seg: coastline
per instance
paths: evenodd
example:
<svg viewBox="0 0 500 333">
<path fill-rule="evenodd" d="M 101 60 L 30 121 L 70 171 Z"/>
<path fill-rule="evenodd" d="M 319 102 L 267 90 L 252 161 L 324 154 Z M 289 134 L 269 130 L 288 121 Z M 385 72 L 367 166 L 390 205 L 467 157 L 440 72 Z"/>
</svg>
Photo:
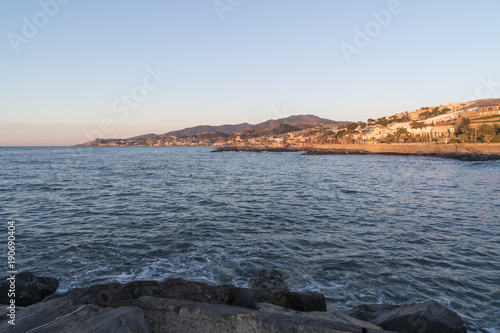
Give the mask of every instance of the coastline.
<svg viewBox="0 0 500 333">
<path fill-rule="evenodd" d="M 317 144 L 303 147 L 264 147 L 242 146 L 229 146 L 217 147 L 211 152 L 303 152 L 303 155 L 370 155 L 423 156 L 448 158 L 469 161 L 500 160 L 500 144 L 398 144 L 378 145 L 342 144 Z"/>
</svg>

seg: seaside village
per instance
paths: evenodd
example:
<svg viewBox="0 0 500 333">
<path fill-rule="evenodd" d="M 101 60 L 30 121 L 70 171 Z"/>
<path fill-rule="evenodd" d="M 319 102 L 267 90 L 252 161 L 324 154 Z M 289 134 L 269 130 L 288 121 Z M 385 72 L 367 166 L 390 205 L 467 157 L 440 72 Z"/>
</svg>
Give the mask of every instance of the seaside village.
<svg viewBox="0 0 500 333">
<path fill-rule="evenodd" d="M 233 134 L 214 132 L 195 135 L 169 136 L 154 135 L 127 139 L 97 139 L 83 145 L 102 146 L 243 146 L 266 147 L 303 147 L 313 144 L 419 144 L 431 143 L 435 144 L 458 143 L 482 143 L 497 142 L 500 138 L 500 98 L 491 100 L 482 100 L 466 103 L 451 103 L 444 105 L 428 107 L 422 107 L 412 112 L 406 112 L 377 119 L 369 119 L 365 122 L 338 124 L 322 124 L 296 127 L 284 124 L 272 126 L 268 131 L 245 131 Z M 466 130 L 460 126 L 466 119 Z"/>
</svg>

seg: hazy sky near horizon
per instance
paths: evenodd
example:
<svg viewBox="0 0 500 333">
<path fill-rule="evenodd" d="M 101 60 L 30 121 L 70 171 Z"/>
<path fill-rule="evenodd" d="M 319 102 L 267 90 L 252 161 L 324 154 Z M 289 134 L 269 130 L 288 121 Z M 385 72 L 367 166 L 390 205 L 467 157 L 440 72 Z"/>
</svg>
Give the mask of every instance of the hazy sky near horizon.
<svg viewBox="0 0 500 333">
<path fill-rule="evenodd" d="M 152 132 L 157 133 L 204 124 L 216 125 L 246 122 L 255 123 L 296 114 L 314 114 L 328 119 L 358 121 L 445 103 L 500 96 L 500 45 L 498 41 L 500 4 L 499 0 L 461 1 L 409 1 L 259 0 L 82 1 L 56 0 L 25 1 L 5 0 L 0 3 L 0 145 L 73 145 L 100 136 L 110 138 L 129 137 Z"/>
</svg>

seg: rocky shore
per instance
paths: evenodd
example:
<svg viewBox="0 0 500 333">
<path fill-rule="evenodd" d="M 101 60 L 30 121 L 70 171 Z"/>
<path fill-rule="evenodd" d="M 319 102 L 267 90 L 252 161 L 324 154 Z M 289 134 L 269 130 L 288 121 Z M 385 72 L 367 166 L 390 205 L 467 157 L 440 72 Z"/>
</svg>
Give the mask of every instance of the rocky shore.
<svg viewBox="0 0 500 333">
<path fill-rule="evenodd" d="M 487 161 L 500 160 L 500 154 L 492 153 L 478 153 L 473 151 L 457 153 L 420 153 L 384 152 L 385 151 L 377 152 L 361 149 L 327 149 L 319 148 L 277 147 L 257 147 L 239 146 L 237 147 L 219 147 L 211 151 L 214 152 L 283 152 L 303 152 L 303 155 L 361 155 L 370 154 L 374 155 L 417 156 L 436 157 L 461 160 L 464 161 Z"/>
<path fill-rule="evenodd" d="M 79 288 L 55 295 L 58 283 L 56 279 L 45 277 L 35 277 L 30 272 L 16 275 L 16 307 L 15 312 L 3 305 L 0 321 L 0 332 L 201 332 L 351 332 L 368 332 L 372 333 L 395 332 L 440 333 L 466 332 L 462 317 L 433 300 L 420 303 L 398 305 L 386 304 L 370 304 L 360 305 L 345 313 L 327 311 L 324 295 L 310 291 L 295 292 L 290 290 L 286 283 L 286 276 L 279 270 L 263 270 L 253 280 L 249 289 L 227 285 L 214 286 L 203 282 L 188 281 L 183 279 L 166 279 L 162 281 L 137 281 L 124 284 L 114 283 L 95 285 L 88 288 Z M 11 282 L 5 277 L 0 283 L 0 304 L 7 304 L 11 302 L 6 295 Z"/>
<path fill-rule="evenodd" d="M 222 146 L 214 149 L 210 152 L 255 152 L 259 153 L 268 152 L 295 152 L 306 151 L 303 149 L 292 147 L 270 147 L 250 146 Z"/>
<path fill-rule="evenodd" d="M 236 147 L 218 147 L 211 152 L 255 152 L 259 153 L 270 152 L 301 152 L 305 155 L 339 155 L 352 154 L 356 155 L 369 154 L 367 151 L 358 149 L 313 149 L 309 148 L 289 147 L 255 147 L 240 146 Z"/>
</svg>

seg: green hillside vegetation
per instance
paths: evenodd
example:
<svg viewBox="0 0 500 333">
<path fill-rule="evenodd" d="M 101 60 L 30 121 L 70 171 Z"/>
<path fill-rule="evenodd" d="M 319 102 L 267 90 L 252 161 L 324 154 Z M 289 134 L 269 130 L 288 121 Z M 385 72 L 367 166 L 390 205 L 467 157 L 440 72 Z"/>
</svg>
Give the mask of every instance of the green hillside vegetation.
<svg viewBox="0 0 500 333">
<path fill-rule="evenodd" d="M 496 124 L 492 125 L 484 124 L 477 128 L 473 128 L 471 125 L 471 120 L 468 118 L 463 118 L 461 122 L 460 122 L 455 125 L 455 133 L 462 143 L 466 143 L 481 142 L 483 143 L 500 142 L 500 124 Z"/>
</svg>

